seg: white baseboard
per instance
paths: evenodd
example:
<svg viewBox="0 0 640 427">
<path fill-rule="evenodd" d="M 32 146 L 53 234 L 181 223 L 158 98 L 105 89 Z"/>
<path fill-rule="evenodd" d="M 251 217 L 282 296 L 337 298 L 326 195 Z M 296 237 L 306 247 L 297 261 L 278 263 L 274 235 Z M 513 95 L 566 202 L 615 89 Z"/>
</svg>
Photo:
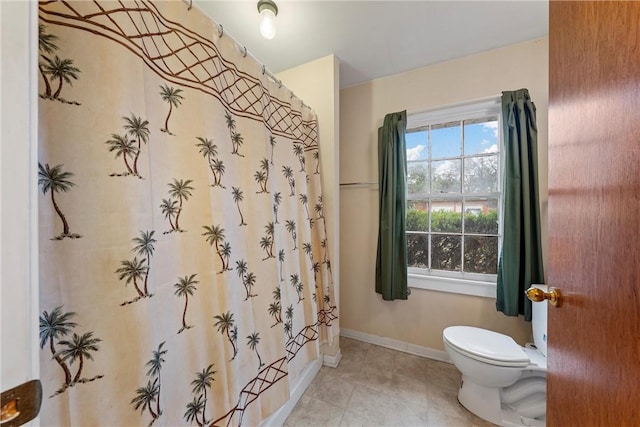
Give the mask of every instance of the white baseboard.
<svg viewBox="0 0 640 427">
<path fill-rule="evenodd" d="M 452 363 L 446 351 L 439 350 L 385 337 L 378 336 L 341 327 L 340 331 L 340 335 L 349 338 L 400 351 L 419 356 L 443 362 Z"/>
<path fill-rule="evenodd" d="M 308 364 L 300 374 L 290 394 L 290 399 L 270 416 L 260 423 L 260 427 L 273 426 L 282 426 L 298 402 L 319 371 L 322 366 L 322 359 L 318 358 Z"/>
<path fill-rule="evenodd" d="M 342 357 L 342 353 L 339 347 L 335 355 L 324 355 L 323 358 L 323 365 L 326 366 L 333 368 L 337 368 L 339 364 Z"/>
</svg>

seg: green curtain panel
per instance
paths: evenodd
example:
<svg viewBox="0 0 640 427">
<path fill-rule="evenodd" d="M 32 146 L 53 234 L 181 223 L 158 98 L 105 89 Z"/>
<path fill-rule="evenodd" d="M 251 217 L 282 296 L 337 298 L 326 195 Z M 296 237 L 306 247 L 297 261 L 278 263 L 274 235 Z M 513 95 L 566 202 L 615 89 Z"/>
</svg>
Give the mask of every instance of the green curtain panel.
<svg viewBox="0 0 640 427">
<path fill-rule="evenodd" d="M 504 210 L 504 238 L 498 267 L 496 308 L 508 316 L 524 315 L 526 321 L 531 321 L 531 303 L 524 295 L 525 290 L 532 284 L 541 284 L 544 280 L 544 273 L 541 242 L 541 227 L 539 207 L 536 108 L 530 97 L 527 88 L 514 91 L 502 92 L 503 132 L 505 147 Z"/>
<path fill-rule="evenodd" d="M 406 111 L 385 115 L 383 126 L 378 129 L 379 196 L 379 227 L 376 268 L 376 292 L 381 294 L 384 300 L 407 299 L 409 293 L 407 283 L 407 246 L 405 230 L 406 226 L 406 144 L 405 140 L 406 126 Z"/>
</svg>

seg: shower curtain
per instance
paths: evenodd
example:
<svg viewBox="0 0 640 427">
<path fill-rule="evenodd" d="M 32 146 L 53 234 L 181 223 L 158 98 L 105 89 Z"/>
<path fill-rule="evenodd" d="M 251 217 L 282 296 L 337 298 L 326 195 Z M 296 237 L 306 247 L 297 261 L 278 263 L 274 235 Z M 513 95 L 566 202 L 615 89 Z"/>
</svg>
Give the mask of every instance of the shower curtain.
<svg viewBox="0 0 640 427">
<path fill-rule="evenodd" d="M 317 117 L 287 90 L 269 79 L 262 68 L 201 12 L 181 1 L 84 1 L 40 1 L 39 6 L 39 125 L 40 347 L 44 400 L 40 421 L 44 425 L 257 425 L 289 399 L 289 390 L 304 366 L 320 356 L 319 345 L 336 337 L 336 314 L 320 183 Z"/>
</svg>

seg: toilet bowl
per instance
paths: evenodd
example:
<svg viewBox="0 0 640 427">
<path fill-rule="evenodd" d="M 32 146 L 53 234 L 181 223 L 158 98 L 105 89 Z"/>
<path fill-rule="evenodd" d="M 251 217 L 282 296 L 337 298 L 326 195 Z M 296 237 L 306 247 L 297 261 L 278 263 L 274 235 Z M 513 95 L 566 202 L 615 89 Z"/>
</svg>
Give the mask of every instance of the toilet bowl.
<svg viewBox="0 0 640 427">
<path fill-rule="evenodd" d="M 462 382 L 458 395 L 458 401 L 470 411 L 483 419 L 502 426 L 544 426 L 546 418 L 546 351 L 547 301 L 533 304 L 532 321 L 534 343 L 521 347 L 509 336 L 492 331 L 469 326 L 450 326 L 443 331 L 443 340 L 445 349 L 453 363 L 462 374 Z M 546 292 L 546 286 L 535 285 Z"/>
</svg>

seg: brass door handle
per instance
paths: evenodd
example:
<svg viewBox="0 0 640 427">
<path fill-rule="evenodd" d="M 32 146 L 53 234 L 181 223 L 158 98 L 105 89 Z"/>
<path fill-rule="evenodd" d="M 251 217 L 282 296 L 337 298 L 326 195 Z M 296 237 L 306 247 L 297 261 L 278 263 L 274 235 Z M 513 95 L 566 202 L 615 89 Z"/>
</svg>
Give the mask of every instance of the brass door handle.
<svg viewBox="0 0 640 427">
<path fill-rule="evenodd" d="M 32 380 L 28 382 L 1 393 L 1 402 L 0 421 L 1 427 L 15 427 L 20 426 L 35 418 L 38 414 L 40 410 L 42 399 L 42 388 L 40 380 Z"/>
<path fill-rule="evenodd" d="M 560 290 L 556 288 L 552 287 L 548 287 L 548 292 L 545 292 L 541 289 L 535 287 L 531 287 L 525 291 L 525 293 L 528 299 L 533 302 L 540 302 L 546 300 L 548 300 L 551 305 L 558 307 L 561 305 L 562 296 Z"/>
<path fill-rule="evenodd" d="M 14 399 L 5 404 L 2 405 L 0 415 L 0 423 L 4 424 L 5 423 L 15 419 L 21 414 L 17 409 L 18 407 L 18 399 Z"/>
</svg>

